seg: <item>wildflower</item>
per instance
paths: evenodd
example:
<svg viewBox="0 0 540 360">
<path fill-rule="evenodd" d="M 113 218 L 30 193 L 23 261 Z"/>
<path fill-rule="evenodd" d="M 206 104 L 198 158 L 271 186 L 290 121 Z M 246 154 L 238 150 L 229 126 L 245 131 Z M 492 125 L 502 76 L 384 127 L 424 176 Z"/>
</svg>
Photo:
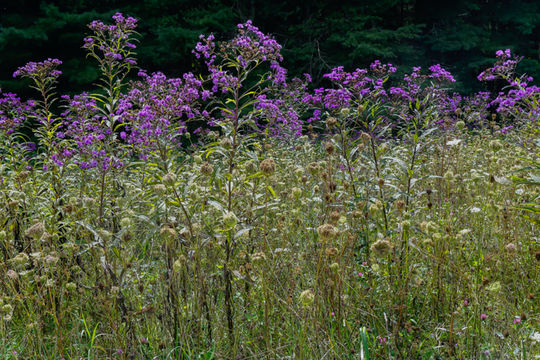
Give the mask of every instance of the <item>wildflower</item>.
<svg viewBox="0 0 540 360">
<path fill-rule="evenodd" d="M 485 320 L 487 318 L 487 314 L 482 313 L 480 316 L 481 320 Z"/>
<path fill-rule="evenodd" d="M 120 224 L 122 228 L 129 228 L 132 224 L 132 220 L 130 218 L 126 217 L 125 217 L 121 219 Z"/>
<path fill-rule="evenodd" d="M 514 324 L 516 325 L 521 323 L 521 318 L 519 317 L 515 317 L 513 321 L 513 325 Z"/>
<path fill-rule="evenodd" d="M 75 291 L 77 287 L 75 283 L 71 282 L 68 282 L 66 285 L 66 289 L 71 292 Z"/>
<path fill-rule="evenodd" d="M 7 314 L 12 312 L 13 310 L 13 309 L 12 305 L 8 304 L 4 304 L 0 309 L 0 310 L 3 314 Z"/>
<path fill-rule="evenodd" d="M 493 293 L 496 293 L 500 291 L 502 287 L 500 282 L 498 281 L 492 283 L 486 287 L 486 290 Z"/>
<path fill-rule="evenodd" d="M 167 192 L 166 187 L 162 184 L 157 184 L 155 185 L 154 185 L 153 189 L 157 194 L 161 195 Z"/>
<path fill-rule="evenodd" d="M 489 146 L 491 149 L 492 150 L 495 152 L 499 151 L 503 146 L 502 142 L 499 140 L 492 140 L 491 142 L 490 140 Z"/>
<path fill-rule="evenodd" d="M 227 212 L 223 217 L 223 222 L 225 226 L 228 230 L 232 229 L 237 225 L 238 219 L 234 213 L 232 212 Z"/>
<path fill-rule="evenodd" d="M 308 290 L 310 289 L 306 290 L 301 293 L 299 298 L 301 303 L 304 307 L 309 307 L 313 304 L 315 297 L 314 293 L 310 290 Z"/>
</svg>

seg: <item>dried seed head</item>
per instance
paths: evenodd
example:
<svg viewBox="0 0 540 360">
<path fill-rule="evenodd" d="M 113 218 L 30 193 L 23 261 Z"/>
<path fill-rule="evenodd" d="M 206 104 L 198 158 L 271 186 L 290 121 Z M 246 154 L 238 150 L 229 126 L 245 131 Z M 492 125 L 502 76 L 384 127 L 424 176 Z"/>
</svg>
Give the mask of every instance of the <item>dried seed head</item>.
<svg viewBox="0 0 540 360">
<path fill-rule="evenodd" d="M 177 178 L 175 174 L 170 172 L 163 176 L 162 181 L 164 185 L 170 186 L 174 186 Z"/>
<path fill-rule="evenodd" d="M 399 212 L 402 213 L 405 209 L 406 204 L 405 203 L 403 200 L 399 200 L 397 201 L 396 202 L 396 207 Z"/>
<path fill-rule="evenodd" d="M 260 165 L 260 171 L 266 176 L 271 176 L 275 171 L 276 166 L 275 162 L 272 158 L 268 158 L 268 159 L 263 160 Z"/>
<path fill-rule="evenodd" d="M 8 202 L 8 207 L 12 210 L 14 210 L 19 207 L 19 201 L 17 200 L 12 200 Z"/>
<path fill-rule="evenodd" d="M 266 259 L 264 252 L 258 252 L 253 255 L 251 259 L 254 264 L 259 264 L 263 263 Z"/>
<path fill-rule="evenodd" d="M 160 235 L 164 240 L 168 241 L 176 239 L 176 238 L 178 235 L 175 229 L 171 228 L 171 227 L 166 225 L 160 229 Z"/>
<path fill-rule="evenodd" d="M 502 142 L 499 140 L 491 140 L 489 144 L 490 149 L 494 151 L 495 152 L 499 151 L 503 146 Z"/>
<path fill-rule="evenodd" d="M 326 142 L 324 146 L 325 146 L 325 151 L 326 149 L 327 154 L 332 155 L 334 153 L 335 149 L 333 143 L 329 141 L 330 142 Z"/>
<path fill-rule="evenodd" d="M 361 138 L 362 142 L 366 143 L 370 141 L 371 139 L 371 135 L 365 132 L 362 132 L 361 134 Z"/>
<path fill-rule="evenodd" d="M 336 224 L 339 220 L 341 216 L 341 214 L 337 211 L 333 211 L 330 215 L 331 222 L 334 224 Z"/>
<path fill-rule="evenodd" d="M 232 143 L 233 144 L 231 139 L 227 137 L 225 137 L 220 141 L 220 145 L 224 148 L 226 149 L 230 149 L 232 147 Z"/>
<path fill-rule="evenodd" d="M 320 172 L 320 168 L 319 163 L 315 162 L 312 162 L 308 164 L 307 167 L 308 172 L 312 175 L 316 175 Z"/>
<path fill-rule="evenodd" d="M 14 281 L 18 280 L 19 276 L 17 272 L 11 269 L 6 272 L 6 276 L 10 279 Z"/>
<path fill-rule="evenodd" d="M 166 185 L 161 184 L 157 184 L 153 186 L 153 189 L 156 194 L 161 195 L 165 194 L 167 190 L 165 186 Z"/>
<path fill-rule="evenodd" d="M 200 170 L 202 174 L 206 176 L 210 176 L 213 173 L 214 169 L 212 165 L 208 162 L 204 162 L 201 166 Z"/>
<path fill-rule="evenodd" d="M 328 256 L 332 257 L 337 255 L 338 253 L 338 249 L 334 247 L 330 248 L 325 249 L 325 254 Z"/>
<path fill-rule="evenodd" d="M 378 257 L 383 257 L 385 256 L 391 251 L 392 247 L 392 243 L 391 243 L 389 238 L 384 238 L 386 239 L 380 239 L 371 245 L 371 251 Z"/>
<path fill-rule="evenodd" d="M 338 122 L 336 118 L 334 117 L 328 117 L 326 120 L 326 124 L 329 129 L 331 129 L 335 126 L 336 126 Z"/>
<path fill-rule="evenodd" d="M 331 240 L 337 236 L 338 232 L 336 228 L 333 225 L 329 224 L 323 224 L 317 228 L 317 231 L 320 238 L 324 241 Z"/>
<path fill-rule="evenodd" d="M 41 237 L 45 231 L 45 227 L 43 223 L 41 222 L 36 222 L 36 223 L 26 230 L 25 235 L 32 238 L 36 240 L 41 238 Z"/>
</svg>

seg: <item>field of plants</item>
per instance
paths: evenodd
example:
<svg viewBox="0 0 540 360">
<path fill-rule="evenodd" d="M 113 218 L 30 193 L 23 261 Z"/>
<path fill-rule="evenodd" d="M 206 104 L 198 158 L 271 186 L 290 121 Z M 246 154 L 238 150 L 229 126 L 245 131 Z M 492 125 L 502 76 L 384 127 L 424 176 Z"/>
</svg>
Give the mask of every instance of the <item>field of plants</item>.
<svg viewBox="0 0 540 360">
<path fill-rule="evenodd" d="M 36 100 L 21 100 L 16 94 L 0 92 L 0 359 L 536 359 L 540 353 L 540 89 L 529 76 L 515 74 L 520 58 L 507 49 L 494 54 L 494 65 L 477 76 L 488 91 L 465 96 L 450 91 L 454 77 L 439 65 L 406 73 L 376 60 L 370 67 L 349 72 L 338 66 L 324 76 L 327 87 L 312 89 L 310 75 L 289 80 L 282 64 L 281 45 L 249 22 L 239 25 L 231 40 L 202 35 L 193 53 L 205 72 L 172 78 L 136 67 L 137 19 L 117 13 L 109 24 L 93 20 L 83 46 L 102 74 L 100 82 L 86 93 L 68 96 L 55 93 L 62 62 L 56 59 L 28 63 L 13 74 L 35 89 Z"/>
</svg>

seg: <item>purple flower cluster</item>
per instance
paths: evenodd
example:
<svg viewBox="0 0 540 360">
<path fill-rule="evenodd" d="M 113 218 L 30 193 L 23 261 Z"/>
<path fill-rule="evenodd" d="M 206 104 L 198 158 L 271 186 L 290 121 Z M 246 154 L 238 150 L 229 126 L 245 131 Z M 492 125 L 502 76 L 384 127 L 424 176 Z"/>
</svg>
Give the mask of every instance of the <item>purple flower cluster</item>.
<svg viewBox="0 0 540 360">
<path fill-rule="evenodd" d="M 134 64 L 134 39 L 137 20 L 118 13 L 113 16 L 114 24 L 108 25 L 95 20 L 88 26 L 94 34 L 84 39 L 84 47 L 99 62 L 106 81 L 111 88 L 106 95 L 84 93 L 72 97 L 64 96 L 65 110 L 58 116 L 52 116 L 47 100 L 61 72 L 57 68 L 62 62 L 56 59 L 29 63 L 17 70 L 13 76 L 31 78 L 42 93 L 44 101 L 23 103 L 15 94 L 0 92 L 0 134 L 9 135 L 29 117 L 52 119 L 41 128 L 46 134 L 56 131 L 49 155 L 53 163 L 61 167 L 70 159 L 81 168 L 105 171 L 122 166 L 128 149 L 145 159 L 149 155 L 165 158 L 168 152 L 180 144 L 180 136 L 187 133 L 189 120 L 205 120 L 208 126 L 234 123 L 236 127 L 257 125 L 252 130 L 272 136 L 299 136 L 306 123 L 318 122 L 327 116 L 336 114 L 358 123 L 352 123 L 359 131 L 360 121 L 374 111 L 364 111 L 365 107 L 377 108 L 376 118 L 379 124 L 404 129 L 417 118 L 430 119 L 442 128 L 452 128 L 456 121 L 466 119 L 468 126 L 482 126 L 495 110 L 505 119 L 539 119 L 540 87 L 532 85 L 533 78 L 525 76 L 517 77 L 513 74 L 520 59 L 512 55 L 510 49 L 497 51 L 497 63 L 477 76 L 480 81 L 503 80 L 507 83 L 494 99 L 489 92 L 480 92 L 467 97 L 451 92 L 445 87 L 456 81 L 439 63 L 424 71 L 418 66 L 398 80 L 395 65 L 374 61 L 369 67 L 348 72 L 342 67 L 336 67 L 322 77 L 330 86 L 309 90 L 310 76 L 288 82 L 286 69 L 282 67 L 281 47 L 276 40 L 263 33 L 249 21 L 238 25 L 236 37 L 228 41 L 216 42 L 213 35 L 203 36 L 193 52 L 197 58 L 203 59 L 209 71 L 205 77 L 186 72 L 181 78 L 169 78 L 159 71 L 150 75 L 143 71 L 139 72 L 140 80 L 131 82 L 125 93 L 123 80 Z M 516 124 L 502 123 L 501 134 L 509 132 Z M 263 75 L 251 73 L 263 63 L 267 72 Z M 36 103 L 46 111 L 36 112 Z"/>
<path fill-rule="evenodd" d="M 112 167 L 117 168 L 122 166 L 122 162 L 118 157 L 119 148 L 114 151 L 110 151 L 110 147 L 114 145 L 115 138 L 114 134 L 110 128 L 104 125 L 103 118 L 99 113 L 97 105 L 97 101 L 86 93 L 72 97 L 66 96 L 61 97 L 68 103 L 66 111 L 62 113 L 63 123 L 57 134 L 58 139 L 69 139 L 72 146 L 62 146 L 60 151 L 52 156 L 52 159 L 57 165 L 62 166 L 66 160 L 77 154 L 78 158 L 73 162 L 83 169 L 89 169 L 98 167 L 105 171 Z"/>
<path fill-rule="evenodd" d="M 13 73 L 13 77 L 26 77 L 37 80 L 44 80 L 46 79 L 55 80 L 63 73 L 56 68 L 63 63 L 59 60 L 50 58 L 41 62 L 28 62 L 25 66 L 17 68 L 19 69 Z"/>
<path fill-rule="evenodd" d="M 104 60 L 109 63 L 122 63 L 128 65 L 135 65 L 136 63 L 132 52 L 136 47 L 133 38 L 137 24 L 137 20 L 132 17 L 124 17 L 122 13 L 117 13 L 112 17 L 115 23 L 111 25 L 107 25 L 102 22 L 97 20 L 93 21 L 88 25 L 89 29 L 93 31 L 94 34 L 85 38 L 83 48 L 87 49 L 93 56 L 99 60 Z"/>
<path fill-rule="evenodd" d="M 10 93 L 3 93 L 0 88 L 0 133 L 7 135 L 11 134 L 22 124 L 26 121 L 28 117 L 32 116 L 34 112 L 35 102 L 31 101 L 25 102 L 21 102 L 20 98 L 16 94 Z"/>
<path fill-rule="evenodd" d="M 117 113 L 121 122 L 126 124 L 125 130 L 120 133 L 121 137 L 134 146 L 141 156 L 149 151 L 164 151 L 168 144 L 178 143 L 178 136 L 187 131 L 186 122 L 201 116 L 200 102 L 209 98 L 211 92 L 202 89 L 202 82 L 191 73 L 184 74 L 182 78 L 175 78 L 169 79 L 162 73 L 155 73 L 149 76 L 144 72 L 139 72 L 143 79 L 134 83 L 128 93 L 121 98 Z"/>
<path fill-rule="evenodd" d="M 215 38 L 212 34 L 206 37 L 202 34 L 193 52 L 197 58 L 203 58 L 208 68 L 212 85 L 212 91 L 226 93 L 229 89 L 241 88 L 242 77 L 261 64 L 265 62 L 270 62 L 271 73 L 267 79 L 277 85 L 286 86 L 286 70 L 279 65 L 283 58 L 280 52 L 282 47 L 276 41 L 262 32 L 248 20 L 246 23 L 237 25 L 238 34 L 231 40 L 217 44 L 214 42 Z M 242 75 L 228 70 L 232 67 L 236 67 L 241 70 Z"/>
</svg>

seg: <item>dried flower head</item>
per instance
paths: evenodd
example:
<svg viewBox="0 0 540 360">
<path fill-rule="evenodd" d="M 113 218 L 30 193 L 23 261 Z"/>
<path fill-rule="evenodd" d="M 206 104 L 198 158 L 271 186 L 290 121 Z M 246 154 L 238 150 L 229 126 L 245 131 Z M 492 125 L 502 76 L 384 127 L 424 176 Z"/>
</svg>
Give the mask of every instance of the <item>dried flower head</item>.
<svg viewBox="0 0 540 360">
<path fill-rule="evenodd" d="M 392 248 L 392 244 L 389 238 L 384 238 L 386 239 L 379 239 L 371 245 L 371 251 L 378 257 L 383 257 L 387 255 L 391 250 Z"/>
<path fill-rule="evenodd" d="M 36 223 L 26 230 L 25 235 L 34 239 L 40 239 L 43 234 L 45 231 L 45 227 L 43 223 L 41 222 L 36 222 Z"/>
<path fill-rule="evenodd" d="M 165 174 L 162 179 L 163 184 L 169 186 L 174 186 L 177 178 L 175 174 L 170 172 L 166 174 Z"/>
<path fill-rule="evenodd" d="M 210 176 L 213 173 L 214 169 L 212 165 L 208 162 L 204 162 L 201 166 L 201 168 L 200 169 L 202 174 L 206 176 Z"/>
<path fill-rule="evenodd" d="M 267 176 L 271 176 L 275 171 L 276 166 L 275 162 L 272 158 L 268 158 L 268 159 L 263 160 L 260 165 L 260 170 L 263 175 Z"/>
<path fill-rule="evenodd" d="M 329 224 L 323 224 L 317 228 L 317 232 L 320 238 L 324 241 L 331 240 L 335 238 L 338 234 L 337 230 L 333 225 Z"/>
</svg>

